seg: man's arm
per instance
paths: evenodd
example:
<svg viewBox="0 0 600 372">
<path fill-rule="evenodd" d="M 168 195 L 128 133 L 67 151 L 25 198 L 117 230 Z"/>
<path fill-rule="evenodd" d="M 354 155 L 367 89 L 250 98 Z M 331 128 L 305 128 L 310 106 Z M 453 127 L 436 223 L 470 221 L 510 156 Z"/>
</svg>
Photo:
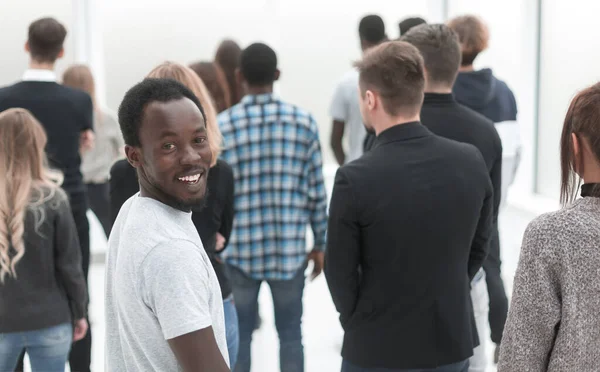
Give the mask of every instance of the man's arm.
<svg viewBox="0 0 600 372">
<path fill-rule="evenodd" d="M 308 199 L 309 219 L 314 236 L 314 246 L 313 250 L 309 256 L 309 260 L 313 260 L 314 266 L 312 277 L 313 279 L 320 275 L 323 269 L 324 256 L 323 252 L 325 248 L 327 231 L 327 196 L 324 181 L 322 166 L 322 157 L 317 124 L 314 120 L 311 120 L 314 135 L 311 146 L 308 153 Z"/>
<path fill-rule="evenodd" d="M 344 130 L 345 126 L 345 122 L 337 120 L 333 120 L 331 136 L 330 144 L 334 153 L 336 159 L 339 165 L 343 165 L 345 162 L 345 155 L 342 142 L 343 140 Z"/>
<path fill-rule="evenodd" d="M 179 363 L 185 372 L 228 372 L 230 371 L 217 345 L 212 327 L 199 330 L 168 340 L 169 345 Z"/>
<path fill-rule="evenodd" d="M 360 231 L 356 213 L 356 200 L 349 181 L 345 176 L 342 167 L 337 172 L 330 205 L 327 246 L 325 261 L 325 273 L 332 298 L 337 310 L 340 314 L 340 320 L 343 328 L 354 312 L 357 300 L 359 283 Z"/>
<path fill-rule="evenodd" d="M 488 253 L 490 241 L 493 235 L 493 230 L 495 225 L 493 220 L 494 210 L 494 203 L 492 187 L 488 177 L 487 181 L 484 202 L 481 211 L 474 238 L 473 239 L 469 256 L 468 271 L 469 279 L 472 280 L 481 267 Z M 482 165 L 485 166 L 482 159 L 481 161 Z M 481 156 L 478 151 L 477 154 Z"/>
<path fill-rule="evenodd" d="M 343 81 L 336 87 L 330 107 L 330 115 L 333 119 L 332 129 L 330 143 L 332 149 L 339 165 L 343 165 L 345 162 L 345 154 L 343 148 L 342 142 L 344 134 L 345 124 L 348 120 L 349 114 L 349 109 L 346 97 L 346 88 Z"/>
<path fill-rule="evenodd" d="M 144 260 L 141 269 L 141 295 L 144 302 L 152 311 L 158 320 L 163 334 L 183 370 L 187 372 L 229 372 L 225 357 L 219 348 L 213 328 L 224 327 L 223 319 L 213 319 L 210 298 L 220 293 L 213 293 L 208 269 L 202 258 L 200 249 L 189 241 L 180 239 L 167 242 L 154 247 Z"/>
<path fill-rule="evenodd" d="M 93 148 L 94 144 L 93 119 L 93 110 L 94 110 L 91 98 L 89 95 L 85 94 L 85 96 L 81 105 L 82 112 L 81 123 L 80 146 L 80 152 L 83 153 Z"/>
</svg>

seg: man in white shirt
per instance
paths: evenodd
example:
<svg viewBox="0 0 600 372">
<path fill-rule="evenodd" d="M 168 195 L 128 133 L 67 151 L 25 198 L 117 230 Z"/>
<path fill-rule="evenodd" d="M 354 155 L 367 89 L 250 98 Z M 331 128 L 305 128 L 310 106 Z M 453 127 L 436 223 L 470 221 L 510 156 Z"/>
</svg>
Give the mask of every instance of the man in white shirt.
<svg viewBox="0 0 600 372">
<path fill-rule="evenodd" d="M 206 121 L 202 107 L 194 94 L 178 82 L 162 79 L 146 79 L 127 92 L 119 109 L 119 121 L 126 145 L 127 160 L 136 168 L 140 185 L 140 193 L 133 196 L 121 208 L 111 232 L 109 243 L 106 270 L 106 371 L 191 371 L 222 372 L 229 371 L 222 299 L 218 280 L 191 219 L 191 208 L 201 206 L 206 193 L 207 178 L 212 156 L 207 140 Z"/>
<path fill-rule="evenodd" d="M 359 107 L 358 84 L 358 71 L 352 70 L 345 75 L 336 88 L 330 108 L 330 115 L 333 119 L 333 126 L 331 136 L 331 146 L 339 166 L 358 158 L 363 154 L 363 143 L 367 132 L 363 124 Z M 376 15 L 369 15 L 362 18 L 359 24 L 359 36 L 363 53 L 367 50 L 388 39 L 385 33 L 385 26 L 382 18 Z M 348 139 L 348 152 L 344 152 L 343 141 L 345 135 Z"/>
</svg>

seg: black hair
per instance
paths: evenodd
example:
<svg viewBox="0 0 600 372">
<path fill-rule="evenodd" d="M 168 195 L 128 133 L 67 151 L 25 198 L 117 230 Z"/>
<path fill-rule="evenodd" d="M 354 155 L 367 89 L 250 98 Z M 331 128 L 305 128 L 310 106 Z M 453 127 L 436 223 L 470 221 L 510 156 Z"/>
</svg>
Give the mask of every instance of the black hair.
<svg viewBox="0 0 600 372">
<path fill-rule="evenodd" d="M 254 43 L 243 50 L 240 59 L 240 66 L 241 72 L 249 85 L 254 86 L 263 86 L 271 84 L 275 81 L 277 68 L 277 57 L 275 51 L 267 45 L 262 43 Z"/>
<path fill-rule="evenodd" d="M 359 36 L 361 41 L 365 41 L 371 44 L 378 44 L 386 40 L 387 37 L 385 33 L 385 25 L 383 20 L 380 16 L 376 15 L 367 15 L 360 20 L 359 27 Z"/>
<path fill-rule="evenodd" d="M 131 146 L 140 146 L 139 133 L 139 129 L 144 117 L 144 111 L 147 105 L 153 102 L 168 102 L 185 98 L 190 99 L 199 109 L 206 122 L 206 117 L 202 106 L 197 97 L 186 87 L 182 84 L 172 79 L 166 79 L 146 78 L 127 91 L 118 109 L 118 116 L 119 122 L 125 143 Z"/>
<path fill-rule="evenodd" d="M 400 36 L 404 35 L 405 34 L 412 28 L 419 25 L 428 23 L 422 18 L 420 17 L 412 17 L 404 19 L 400 22 L 399 23 L 399 28 Z"/>
</svg>

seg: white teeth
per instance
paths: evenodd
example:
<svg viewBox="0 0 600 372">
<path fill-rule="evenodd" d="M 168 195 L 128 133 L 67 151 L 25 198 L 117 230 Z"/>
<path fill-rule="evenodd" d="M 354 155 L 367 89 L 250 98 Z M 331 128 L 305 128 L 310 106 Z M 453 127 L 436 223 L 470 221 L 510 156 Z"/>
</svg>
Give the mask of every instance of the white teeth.
<svg viewBox="0 0 600 372">
<path fill-rule="evenodd" d="M 199 180 L 200 176 L 200 174 L 197 174 L 192 176 L 188 176 L 177 178 L 181 181 L 184 182 L 195 182 Z"/>
</svg>

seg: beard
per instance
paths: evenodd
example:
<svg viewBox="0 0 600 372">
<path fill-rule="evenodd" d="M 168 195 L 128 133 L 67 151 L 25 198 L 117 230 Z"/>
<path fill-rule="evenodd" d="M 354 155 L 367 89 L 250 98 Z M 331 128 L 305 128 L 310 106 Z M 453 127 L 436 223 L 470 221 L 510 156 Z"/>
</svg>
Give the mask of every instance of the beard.
<svg viewBox="0 0 600 372">
<path fill-rule="evenodd" d="M 173 208 L 177 209 L 184 212 L 200 212 L 206 205 L 206 198 L 208 195 L 208 185 L 202 197 L 184 200 L 172 195 L 164 190 L 158 182 L 142 169 L 138 169 L 138 178 L 141 187 L 152 193 L 154 198 Z"/>
</svg>

